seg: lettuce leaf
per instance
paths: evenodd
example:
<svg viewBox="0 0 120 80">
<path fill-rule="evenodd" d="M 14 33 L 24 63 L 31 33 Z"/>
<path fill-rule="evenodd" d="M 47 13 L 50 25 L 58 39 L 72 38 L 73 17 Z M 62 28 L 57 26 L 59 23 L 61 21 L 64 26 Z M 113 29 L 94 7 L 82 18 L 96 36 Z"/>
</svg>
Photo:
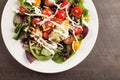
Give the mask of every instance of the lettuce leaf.
<svg viewBox="0 0 120 80">
<path fill-rule="evenodd" d="M 18 1 L 22 6 L 24 4 L 25 0 L 18 0 Z"/>
<path fill-rule="evenodd" d="M 84 4 L 84 0 L 80 0 L 78 4 L 77 5 L 83 9 L 83 17 L 87 22 L 89 19 L 89 12 L 87 8 L 85 8 Z"/>
<path fill-rule="evenodd" d="M 33 11 L 33 6 L 24 0 L 18 0 L 18 1 L 20 4 L 21 5 L 27 9 L 31 11 L 32 9 Z"/>
<path fill-rule="evenodd" d="M 63 63 L 64 62 L 61 55 L 59 54 L 55 54 L 53 58 L 52 59 L 54 62 L 59 63 Z"/>
</svg>

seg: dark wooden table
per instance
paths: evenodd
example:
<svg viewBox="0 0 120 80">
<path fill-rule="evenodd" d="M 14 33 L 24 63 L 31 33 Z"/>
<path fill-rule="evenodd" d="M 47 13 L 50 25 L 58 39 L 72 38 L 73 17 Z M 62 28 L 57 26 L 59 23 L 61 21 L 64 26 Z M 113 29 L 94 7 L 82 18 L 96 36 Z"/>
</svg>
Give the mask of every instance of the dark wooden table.
<svg viewBox="0 0 120 80">
<path fill-rule="evenodd" d="M 120 80 L 120 0 L 93 0 L 94 3 L 97 9 L 99 17 L 99 21 L 100 25 L 98 38 L 96 43 L 92 51 L 88 57 L 80 64 L 74 68 L 68 71 L 56 74 L 44 74 L 35 72 L 28 69 L 24 67 L 14 60 L 5 47 L 4 43 L 3 42 L 1 34 L 0 35 L 0 80 Z M 0 16 L 1 18 L 2 11 L 7 0 L 0 0 Z"/>
</svg>

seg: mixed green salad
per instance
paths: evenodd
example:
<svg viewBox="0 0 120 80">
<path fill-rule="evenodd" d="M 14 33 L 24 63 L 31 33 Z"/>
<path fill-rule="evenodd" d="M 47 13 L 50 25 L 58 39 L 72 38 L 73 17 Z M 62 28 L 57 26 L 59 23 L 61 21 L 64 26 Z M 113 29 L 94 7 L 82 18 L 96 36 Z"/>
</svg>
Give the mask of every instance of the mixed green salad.
<svg viewBox="0 0 120 80">
<path fill-rule="evenodd" d="M 14 38 L 16 40 L 21 40 L 22 45 L 25 50 L 26 56 L 29 62 L 31 63 L 35 60 L 45 61 L 50 59 L 57 63 L 62 63 L 69 59 L 72 55 L 74 55 L 79 48 L 82 41 L 86 36 L 88 32 L 87 21 L 88 23 L 89 17 L 88 11 L 84 6 L 84 0 L 18 0 L 18 2 L 19 8 L 15 10 L 15 16 L 13 20 L 14 26 L 15 24 L 14 33 L 15 33 Z M 78 53 L 81 54 L 83 53 Z"/>
</svg>

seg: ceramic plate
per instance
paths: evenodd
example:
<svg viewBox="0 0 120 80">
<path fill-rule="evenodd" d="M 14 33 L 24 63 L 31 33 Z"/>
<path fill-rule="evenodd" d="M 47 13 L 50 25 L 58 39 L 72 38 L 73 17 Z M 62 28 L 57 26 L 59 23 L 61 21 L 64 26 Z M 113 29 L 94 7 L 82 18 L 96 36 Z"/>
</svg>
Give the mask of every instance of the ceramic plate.
<svg viewBox="0 0 120 80">
<path fill-rule="evenodd" d="M 3 39 L 6 46 L 10 53 L 19 63 L 28 68 L 35 71 L 45 73 L 56 73 L 68 70 L 74 67 L 83 61 L 88 55 L 92 49 L 96 41 L 97 36 L 98 32 L 98 18 L 96 10 L 94 5 L 92 1 L 93 0 L 85 0 L 85 5 L 87 9 L 88 7 L 90 18 L 90 20 L 88 24 L 89 24 L 88 26 L 89 28 L 89 32 L 85 39 L 83 41 L 80 48 L 75 55 L 73 55 L 70 59 L 65 62 L 61 64 L 58 64 L 52 61 L 53 60 L 43 61 L 36 61 L 38 60 L 34 61 L 31 65 L 26 58 L 24 49 L 23 49 L 21 44 L 19 40 L 17 41 L 16 42 L 13 38 L 14 34 L 13 30 L 14 28 L 13 22 L 13 18 L 15 14 L 12 10 L 12 9 L 17 7 L 18 6 L 17 4 L 17 0 L 8 0 L 8 1 L 4 9 L 2 17 L 1 27 Z"/>
</svg>

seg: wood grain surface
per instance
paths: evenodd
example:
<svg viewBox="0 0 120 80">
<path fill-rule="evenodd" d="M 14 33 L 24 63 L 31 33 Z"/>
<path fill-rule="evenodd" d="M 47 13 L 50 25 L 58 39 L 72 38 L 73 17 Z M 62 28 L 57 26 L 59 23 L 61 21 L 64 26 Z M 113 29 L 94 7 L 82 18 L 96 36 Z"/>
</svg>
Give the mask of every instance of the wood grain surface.
<svg viewBox="0 0 120 80">
<path fill-rule="evenodd" d="M 80 64 L 74 68 L 70 70 L 61 73 L 55 74 L 44 74 L 35 72 L 28 69 L 24 67 L 14 60 L 5 47 L 4 43 L 3 42 L 1 34 L 0 35 L 0 80 L 120 80 L 120 0 L 93 0 L 94 3 L 98 12 L 99 18 L 99 33 L 97 41 L 93 49 L 87 58 Z M 7 0 L 0 0 L 0 17 L 1 17 L 3 9 Z"/>
</svg>

